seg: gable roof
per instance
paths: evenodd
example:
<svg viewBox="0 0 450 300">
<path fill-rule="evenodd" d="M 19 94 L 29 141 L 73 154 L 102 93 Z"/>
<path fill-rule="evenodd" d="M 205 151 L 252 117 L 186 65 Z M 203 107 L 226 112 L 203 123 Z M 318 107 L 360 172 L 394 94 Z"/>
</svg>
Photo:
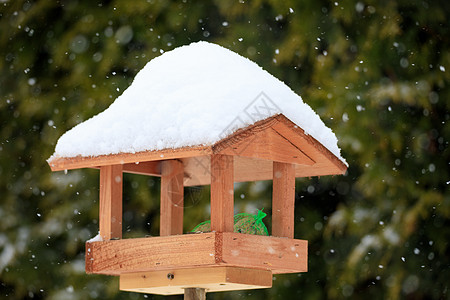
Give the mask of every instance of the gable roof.
<svg viewBox="0 0 450 300">
<path fill-rule="evenodd" d="M 211 154 L 234 155 L 234 181 L 237 182 L 273 179 L 273 161 L 285 162 L 295 164 L 295 177 L 303 177 L 344 174 L 348 167 L 326 148 L 311 136 L 305 134 L 303 130 L 282 115 L 276 115 L 239 130 L 226 138 L 212 145 L 166 149 L 158 151 L 145 151 L 131 154 L 123 153 L 90 157 L 54 158 L 49 164 L 53 171 L 82 168 L 97 168 L 101 166 L 122 164 L 124 172 L 129 173 L 161 176 L 161 162 L 168 159 L 177 159 L 183 162 L 184 168 L 184 186 L 190 186 L 210 184 L 211 176 Z"/>
<path fill-rule="evenodd" d="M 164 153 L 186 153 L 186 148 L 200 155 L 209 153 L 230 137 L 235 137 L 235 133 L 260 122 L 281 115 L 294 126 L 300 127 L 305 136 L 309 136 L 321 145 L 345 167 L 345 161 L 340 155 L 336 137 L 330 129 L 326 127 L 317 114 L 297 95 L 286 85 L 249 60 L 231 51 L 214 44 L 203 42 L 200 42 L 177 48 L 152 60 L 137 74 L 131 86 L 122 93 L 106 110 L 66 132 L 58 141 L 53 155 L 48 161 L 53 169 L 68 169 L 83 165 L 78 162 L 96 161 L 100 158 L 135 155 L 135 162 L 144 161 L 138 157 L 146 157 L 151 153 L 164 156 Z M 280 138 L 277 134 L 265 132 L 263 138 L 279 142 Z"/>
</svg>

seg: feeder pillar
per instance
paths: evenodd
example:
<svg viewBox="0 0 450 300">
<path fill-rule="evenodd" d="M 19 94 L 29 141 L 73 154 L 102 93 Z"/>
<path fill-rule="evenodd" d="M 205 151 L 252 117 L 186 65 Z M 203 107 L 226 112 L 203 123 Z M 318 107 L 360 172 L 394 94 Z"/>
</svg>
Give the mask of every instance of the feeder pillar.
<svg viewBox="0 0 450 300">
<path fill-rule="evenodd" d="M 122 171 L 122 165 L 109 165 L 100 167 L 100 187 L 99 220 L 99 227 L 100 235 L 103 240 L 118 239 L 122 238 L 122 182 L 123 178 Z"/>
<path fill-rule="evenodd" d="M 233 156 L 230 156 L 218 154 L 213 154 L 211 157 L 211 230 L 218 232 L 233 232 L 234 224 L 234 169 Z"/>
<path fill-rule="evenodd" d="M 184 294 L 184 300 L 205 300 L 206 298 L 206 290 L 202 288 L 186 288 Z"/>
<path fill-rule="evenodd" d="M 178 160 L 168 160 L 162 162 L 161 169 L 161 193 L 160 216 L 160 236 L 166 236 L 179 234 L 183 234 L 183 220 L 184 198 L 184 188 L 183 184 L 184 172 L 183 163 Z"/>
<path fill-rule="evenodd" d="M 295 196 L 295 165 L 293 164 L 279 162 L 273 161 L 273 186 L 272 209 L 272 236 L 294 238 L 294 218 Z"/>
</svg>

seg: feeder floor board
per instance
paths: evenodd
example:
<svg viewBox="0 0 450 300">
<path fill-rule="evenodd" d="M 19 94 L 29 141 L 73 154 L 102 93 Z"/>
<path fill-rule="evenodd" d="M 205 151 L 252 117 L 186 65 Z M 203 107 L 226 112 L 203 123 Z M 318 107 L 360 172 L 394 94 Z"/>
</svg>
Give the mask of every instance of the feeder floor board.
<svg viewBox="0 0 450 300">
<path fill-rule="evenodd" d="M 156 271 L 133 273 L 124 274 L 120 275 L 120 290 L 125 291 L 165 295 L 183 294 L 185 288 L 202 288 L 209 292 L 213 292 L 239 290 L 269 288 L 272 286 L 272 273 L 268 270 L 263 270 L 233 267 L 198 267 L 200 268 L 178 269 L 172 269 L 161 271 Z"/>
<path fill-rule="evenodd" d="M 213 232 L 209 233 L 190 234 L 155 237 L 90 242 L 86 242 L 86 273 L 110 275 L 119 275 L 130 273 L 199 267 L 224 266 L 268 270 L 275 274 L 288 273 L 307 272 L 307 241 L 305 240 L 227 232 L 223 233 Z"/>
</svg>

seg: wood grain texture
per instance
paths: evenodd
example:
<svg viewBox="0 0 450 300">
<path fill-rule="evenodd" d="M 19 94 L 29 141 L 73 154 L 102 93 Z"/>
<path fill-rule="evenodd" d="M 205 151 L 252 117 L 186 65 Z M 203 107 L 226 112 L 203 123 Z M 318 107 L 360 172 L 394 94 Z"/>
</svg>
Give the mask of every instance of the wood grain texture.
<svg viewBox="0 0 450 300">
<path fill-rule="evenodd" d="M 123 172 L 126 173 L 137 174 L 142 175 L 155 176 L 160 177 L 161 175 L 161 162 L 159 161 L 148 161 L 144 162 L 140 162 L 123 164 Z"/>
<path fill-rule="evenodd" d="M 211 160 L 211 230 L 218 232 L 233 232 L 234 220 L 234 171 L 233 156 L 222 155 L 218 154 L 219 155 L 212 155 Z"/>
<path fill-rule="evenodd" d="M 206 300 L 206 289 L 204 288 L 199 288 L 195 287 L 197 288 L 184 288 L 184 300 Z M 221 284 L 219 283 L 218 285 L 220 286 Z"/>
<path fill-rule="evenodd" d="M 103 155 L 92 157 L 86 157 L 80 156 L 67 158 L 65 157 L 55 157 L 48 160 L 48 163 L 52 171 L 59 171 L 83 168 L 95 168 L 101 166 L 120 164 L 134 163 L 139 162 L 154 161 L 200 156 L 213 154 L 210 146 L 199 146 L 197 147 L 186 147 L 174 149 L 167 149 L 156 151 L 146 151 L 134 153 L 123 153 L 108 155 Z"/>
<path fill-rule="evenodd" d="M 250 269 L 246 268 L 214 266 L 212 267 L 201 267 L 185 269 L 175 269 L 167 270 L 124 274 L 120 275 L 120 289 L 127 291 L 147 293 L 165 295 L 184 294 L 186 300 L 186 293 L 189 289 L 194 295 L 202 296 L 204 292 L 212 292 L 238 290 L 262 288 L 268 288 L 272 286 L 272 274 L 269 270 Z M 203 290 L 198 292 L 197 288 Z"/>
<path fill-rule="evenodd" d="M 234 156 L 234 182 L 239 182 L 263 180 L 272 180 L 272 162 L 267 160 L 252 158 L 238 156 Z M 185 169 L 184 185 L 187 186 L 209 185 L 211 178 L 211 156 L 201 156 L 203 157 L 188 158 L 182 159 Z"/>
<path fill-rule="evenodd" d="M 214 265 L 216 262 L 215 243 L 215 233 L 177 235 L 158 237 L 140 238 L 116 240 L 86 243 L 86 273 L 91 273 L 109 275 L 119 275 L 122 273 L 139 272 L 157 270 L 162 270 L 180 267 L 188 267 L 206 265 Z"/>
<path fill-rule="evenodd" d="M 212 150 L 216 154 L 220 153 L 224 150 L 237 143 L 252 139 L 254 135 L 267 129 L 272 127 L 276 124 L 280 122 L 277 120 L 277 116 L 273 116 L 266 119 L 257 122 L 244 128 L 239 129 L 235 132 L 229 136 L 224 138 L 213 145 Z"/>
<path fill-rule="evenodd" d="M 103 240 L 108 240 L 114 238 L 122 238 L 122 183 L 123 179 L 122 172 L 122 165 L 114 165 L 110 166 L 104 166 L 100 168 L 100 182 L 99 227 L 100 234 Z"/>
<path fill-rule="evenodd" d="M 161 169 L 161 193 L 160 197 L 161 201 L 160 208 L 160 235 L 165 236 L 179 234 L 183 234 L 183 221 L 184 199 L 184 192 L 183 179 L 184 175 L 182 162 L 177 160 L 168 160 L 162 162 Z"/>
<path fill-rule="evenodd" d="M 210 233 L 175 235 L 171 236 L 95 242 L 86 243 L 86 272 L 90 273 L 110 275 L 117 275 L 129 273 L 170 270 L 201 267 L 224 266 L 269 270 L 274 274 L 303 272 L 307 272 L 307 241 L 303 240 L 274 237 L 243 234 L 230 232 L 220 233 Z"/>
<path fill-rule="evenodd" d="M 277 162 L 273 162 L 273 184 L 272 207 L 272 236 L 294 238 L 294 226 L 295 228 L 294 219 L 295 197 L 295 166 L 292 164 Z"/>
<path fill-rule="evenodd" d="M 230 266 L 237 266 L 247 268 L 254 268 L 271 270 L 273 274 L 288 273 L 307 272 L 307 240 L 292 239 L 269 236 L 263 236 L 234 233 L 223 233 L 222 264 Z"/>
<path fill-rule="evenodd" d="M 310 166 L 314 164 L 314 161 L 288 140 L 269 127 L 264 130 L 260 130 L 250 135 L 245 139 L 233 143 L 233 139 L 228 139 L 229 146 L 224 148 L 219 152 L 222 154 L 263 159 L 267 160 L 284 162 Z"/>
<path fill-rule="evenodd" d="M 347 167 L 341 160 L 332 153 L 323 145 L 310 135 L 305 134 L 304 130 L 282 115 L 275 116 L 278 121 L 272 128 L 278 132 L 282 136 L 298 147 L 312 159 L 317 163 L 310 167 L 309 166 L 297 165 L 296 168 L 296 177 L 322 176 L 327 175 L 338 175 L 345 174 Z"/>
</svg>

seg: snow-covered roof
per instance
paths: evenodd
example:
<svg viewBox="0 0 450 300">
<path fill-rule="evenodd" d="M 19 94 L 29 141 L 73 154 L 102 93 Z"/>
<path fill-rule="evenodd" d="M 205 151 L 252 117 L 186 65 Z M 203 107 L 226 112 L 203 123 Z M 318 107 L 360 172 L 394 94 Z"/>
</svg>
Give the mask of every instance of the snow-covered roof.
<svg viewBox="0 0 450 300">
<path fill-rule="evenodd" d="M 312 136 L 343 162 L 335 134 L 325 126 L 318 115 L 295 93 L 285 84 L 264 70 L 255 63 L 223 47 L 207 42 L 199 42 L 177 48 L 151 60 L 136 76 L 131 86 L 104 111 L 68 131 L 60 137 L 50 161 L 56 158 L 89 157 L 95 156 L 158 150 L 204 145 L 211 145 L 239 130 L 276 114 L 281 114 L 303 129 L 305 133 Z"/>
</svg>

